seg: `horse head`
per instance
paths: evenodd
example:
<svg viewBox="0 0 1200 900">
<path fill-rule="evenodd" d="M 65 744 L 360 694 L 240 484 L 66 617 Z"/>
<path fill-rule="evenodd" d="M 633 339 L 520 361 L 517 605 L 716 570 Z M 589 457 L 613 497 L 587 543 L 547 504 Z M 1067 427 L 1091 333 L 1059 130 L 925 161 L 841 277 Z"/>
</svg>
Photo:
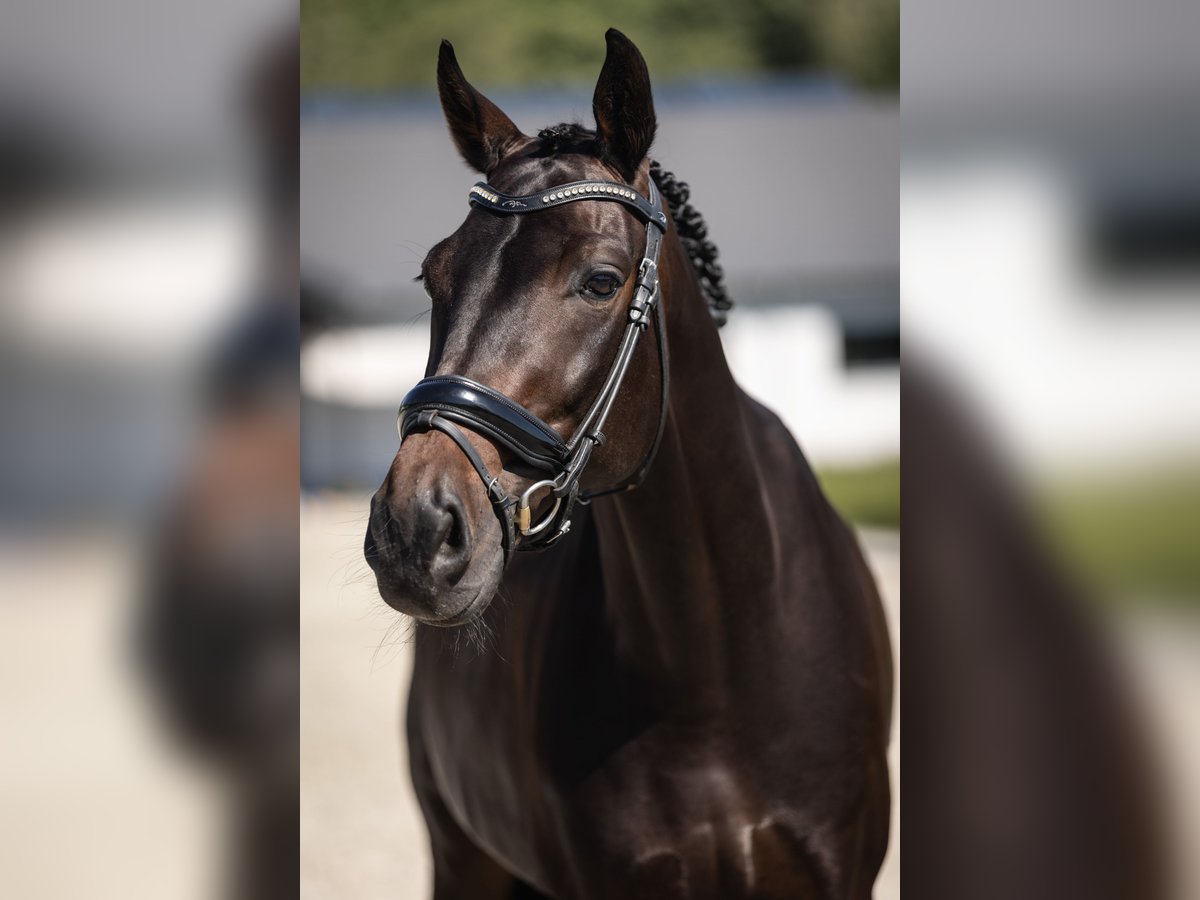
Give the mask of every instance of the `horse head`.
<svg viewBox="0 0 1200 900">
<path fill-rule="evenodd" d="M 439 95 L 452 138 L 465 163 L 487 177 L 461 227 L 429 250 L 420 274 L 431 303 L 431 340 L 424 384 L 436 390 L 471 388 L 502 417 L 512 418 L 519 429 L 531 413 L 553 454 L 587 428 L 631 333 L 631 305 L 658 294 L 645 287 L 648 233 L 656 240 L 667 227 L 666 211 L 646 208 L 646 197 L 656 197 L 647 155 L 657 127 L 648 74 L 641 53 L 622 33 L 607 32 L 607 55 L 593 96 L 594 131 L 573 124 L 547 128 L 530 138 L 465 79 L 449 42 L 442 42 L 438 65 Z M 386 603 L 428 625 L 460 625 L 479 617 L 496 592 L 512 549 L 527 549 L 533 539 L 522 526 L 515 532 L 499 497 L 518 497 L 541 483 L 529 520 L 560 528 L 551 479 L 517 443 L 506 442 L 470 417 L 449 428 L 428 427 L 441 406 L 433 394 L 424 402 L 425 419 L 407 418 L 401 446 L 373 500 L 364 550 Z M 648 340 L 630 347 L 626 386 L 601 417 L 603 436 L 589 441 L 575 486 L 585 494 L 627 479 L 652 457 L 665 408 L 665 363 Z M 599 199 L 623 202 L 563 202 L 550 189 L 580 182 Z M 535 215 L 520 215 L 528 202 L 540 207 Z M 613 196 L 626 185 L 631 198 Z"/>
</svg>

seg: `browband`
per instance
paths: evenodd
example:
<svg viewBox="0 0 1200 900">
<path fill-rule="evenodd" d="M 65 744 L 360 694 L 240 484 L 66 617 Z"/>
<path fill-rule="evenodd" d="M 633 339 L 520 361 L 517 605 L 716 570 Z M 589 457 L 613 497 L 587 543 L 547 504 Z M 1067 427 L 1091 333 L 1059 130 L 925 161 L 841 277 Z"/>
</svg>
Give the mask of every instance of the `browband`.
<svg viewBox="0 0 1200 900">
<path fill-rule="evenodd" d="M 470 189 L 469 202 L 495 213 L 516 214 L 535 212 L 578 200 L 607 200 L 622 203 L 646 223 L 646 249 L 636 274 L 634 295 L 628 307 L 626 330 L 603 386 L 571 438 L 565 441 L 554 429 L 517 402 L 498 391 L 461 375 L 441 375 L 424 378 L 405 396 L 397 416 L 401 442 L 413 432 L 439 430 L 458 445 L 482 479 L 502 526 L 504 554 L 507 560 L 520 534 L 520 550 L 538 550 L 549 546 L 569 530 L 574 503 L 640 486 L 656 454 L 664 431 L 667 411 L 669 367 L 664 322 L 658 298 L 658 257 L 668 221 L 656 186 L 651 178 L 649 200 L 625 184 L 605 181 L 582 181 L 565 184 L 531 195 L 507 195 L 482 182 Z M 610 488 L 581 495 L 578 482 L 594 448 L 604 442 L 602 429 L 624 379 L 641 334 L 648 326 L 653 311 L 660 363 L 660 413 L 655 437 L 640 467 L 625 481 Z M 508 495 L 459 426 L 468 428 L 504 446 L 529 466 L 547 473 L 548 477 L 529 486 L 519 498 Z M 554 501 L 552 509 L 535 525 L 532 521 L 531 501 L 535 494 L 548 490 Z"/>
<path fill-rule="evenodd" d="M 655 226 L 662 232 L 666 231 L 667 217 L 660 204 L 656 205 L 628 186 L 614 182 L 579 181 L 557 186 L 551 190 L 527 195 L 510 195 L 499 192 L 485 182 L 477 182 L 469 191 L 469 202 L 500 213 L 523 213 L 540 211 L 581 199 L 606 200 L 622 203 L 636 212 L 643 221 Z M 656 193 L 651 180 L 652 193 Z"/>
</svg>

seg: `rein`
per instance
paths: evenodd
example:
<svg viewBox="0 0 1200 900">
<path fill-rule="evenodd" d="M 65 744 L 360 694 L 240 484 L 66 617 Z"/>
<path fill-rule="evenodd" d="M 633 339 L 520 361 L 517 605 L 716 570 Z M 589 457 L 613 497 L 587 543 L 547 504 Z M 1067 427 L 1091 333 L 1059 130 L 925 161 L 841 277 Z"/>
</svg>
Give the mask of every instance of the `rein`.
<svg viewBox="0 0 1200 900">
<path fill-rule="evenodd" d="M 532 213 L 582 200 L 621 202 L 646 223 L 646 247 L 637 272 L 635 293 L 628 306 L 625 332 L 601 390 L 570 439 L 565 441 L 554 429 L 511 397 L 462 375 L 443 375 L 424 378 L 403 399 L 397 419 L 401 442 L 410 434 L 438 430 L 454 440 L 481 478 L 502 527 L 503 550 L 507 561 L 513 549 L 540 550 L 548 547 L 569 531 L 575 502 L 587 503 L 595 497 L 633 489 L 641 484 L 656 455 L 665 428 L 668 400 L 668 351 L 658 287 L 658 260 L 667 221 L 659 191 L 651 178 L 649 199 L 623 183 L 605 181 L 577 181 L 527 195 L 505 195 L 483 181 L 476 184 L 469 193 L 469 203 L 500 214 Z M 628 479 L 603 490 L 581 493 L 579 483 L 594 448 L 604 443 L 603 427 L 629 368 L 639 339 L 650 323 L 653 314 L 660 364 L 660 413 L 655 437 L 640 466 Z M 546 474 L 518 496 L 509 495 L 458 426 L 462 425 L 504 446 L 528 466 Z M 531 504 L 535 495 L 547 490 L 555 503 L 540 521 L 533 523 Z"/>
</svg>

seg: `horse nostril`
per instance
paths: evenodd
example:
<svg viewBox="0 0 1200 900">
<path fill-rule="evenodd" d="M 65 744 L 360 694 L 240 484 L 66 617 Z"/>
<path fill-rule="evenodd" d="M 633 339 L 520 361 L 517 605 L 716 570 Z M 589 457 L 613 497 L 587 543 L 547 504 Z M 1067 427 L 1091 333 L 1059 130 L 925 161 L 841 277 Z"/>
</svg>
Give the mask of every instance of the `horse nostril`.
<svg viewBox="0 0 1200 900">
<path fill-rule="evenodd" d="M 469 549 L 470 538 L 464 509 L 460 498 L 454 495 L 446 506 L 446 510 L 449 514 L 451 521 L 445 537 L 445 545 L 449 550 L 460 551 Z"/>
<path fill-rule="evenodd" d="M 439 544 L 435 552 L 433 567 L 437 574 L 451 584 L 455 584 L 465 573 L 469 565 L 471 552 L 471 537 L 465 508 L 461 499 L 456 492 L 447 492 L 441 499 L 439 536 Z"/>
<path fill-rule="evenodd" d="M 474 547 L 469 507 L 450 480 L 445 479 L 415 490 L 411 488 L 394 505 L 391 492 L 378 493 L 372 498 L 370 520 L 363 548 L 367 563 L 393 590 L 403 593 L 410 601 L 415 597 L 434 598 L 440 592 L 455 588 L 470 569 Z"/>
</svg>

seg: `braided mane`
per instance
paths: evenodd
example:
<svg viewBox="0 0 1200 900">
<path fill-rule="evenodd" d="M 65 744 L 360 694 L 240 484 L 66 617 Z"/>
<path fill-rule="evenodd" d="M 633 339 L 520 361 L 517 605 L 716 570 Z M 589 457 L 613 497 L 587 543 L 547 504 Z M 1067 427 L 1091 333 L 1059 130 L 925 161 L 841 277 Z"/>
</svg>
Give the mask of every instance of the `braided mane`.
<svg viewBox="0 0 1200 900">
<path fill-rule="evenodd" d="M 714 243 L 707 238 L 707 226 L 701 214 L 689 203 L 690 187 L 686 182 L 677 179 L 674 174 L 663 169 L 657 161 L 651 161 L 651 175 L 667 203 L 676 225 L 677 231 L 691 261 L 703 292 L 708 300 L 712 317 L 718 328 L 726 323 L 728 312 L 734 304 L 726 292 L 723 267 L 717 262 L 718 250 Z"/>
<path fill-rule="evenodd" d="M 690 259 L 702 290 L 709 303 L 711 316 L 718 327 L 724 325 L 733 303 L 726 293 L 723 269 L 717 260 L 718 249 L 708 237 L 707 226 L 701 214 L 689 203 L 690 189 L 688 183 L 677 179 L 674 174 L 663 169 L 658 162 L 651 160 L 650 174 L 668 206 L 680 238 Z M 540 153 L 551 158 L 560 153 L 583 153 L 605 158 L 605 150 L 595 133 L 575 123 L 566 123 L 540 130 L 538 137 L 541 143 Z"/>
</svg>

